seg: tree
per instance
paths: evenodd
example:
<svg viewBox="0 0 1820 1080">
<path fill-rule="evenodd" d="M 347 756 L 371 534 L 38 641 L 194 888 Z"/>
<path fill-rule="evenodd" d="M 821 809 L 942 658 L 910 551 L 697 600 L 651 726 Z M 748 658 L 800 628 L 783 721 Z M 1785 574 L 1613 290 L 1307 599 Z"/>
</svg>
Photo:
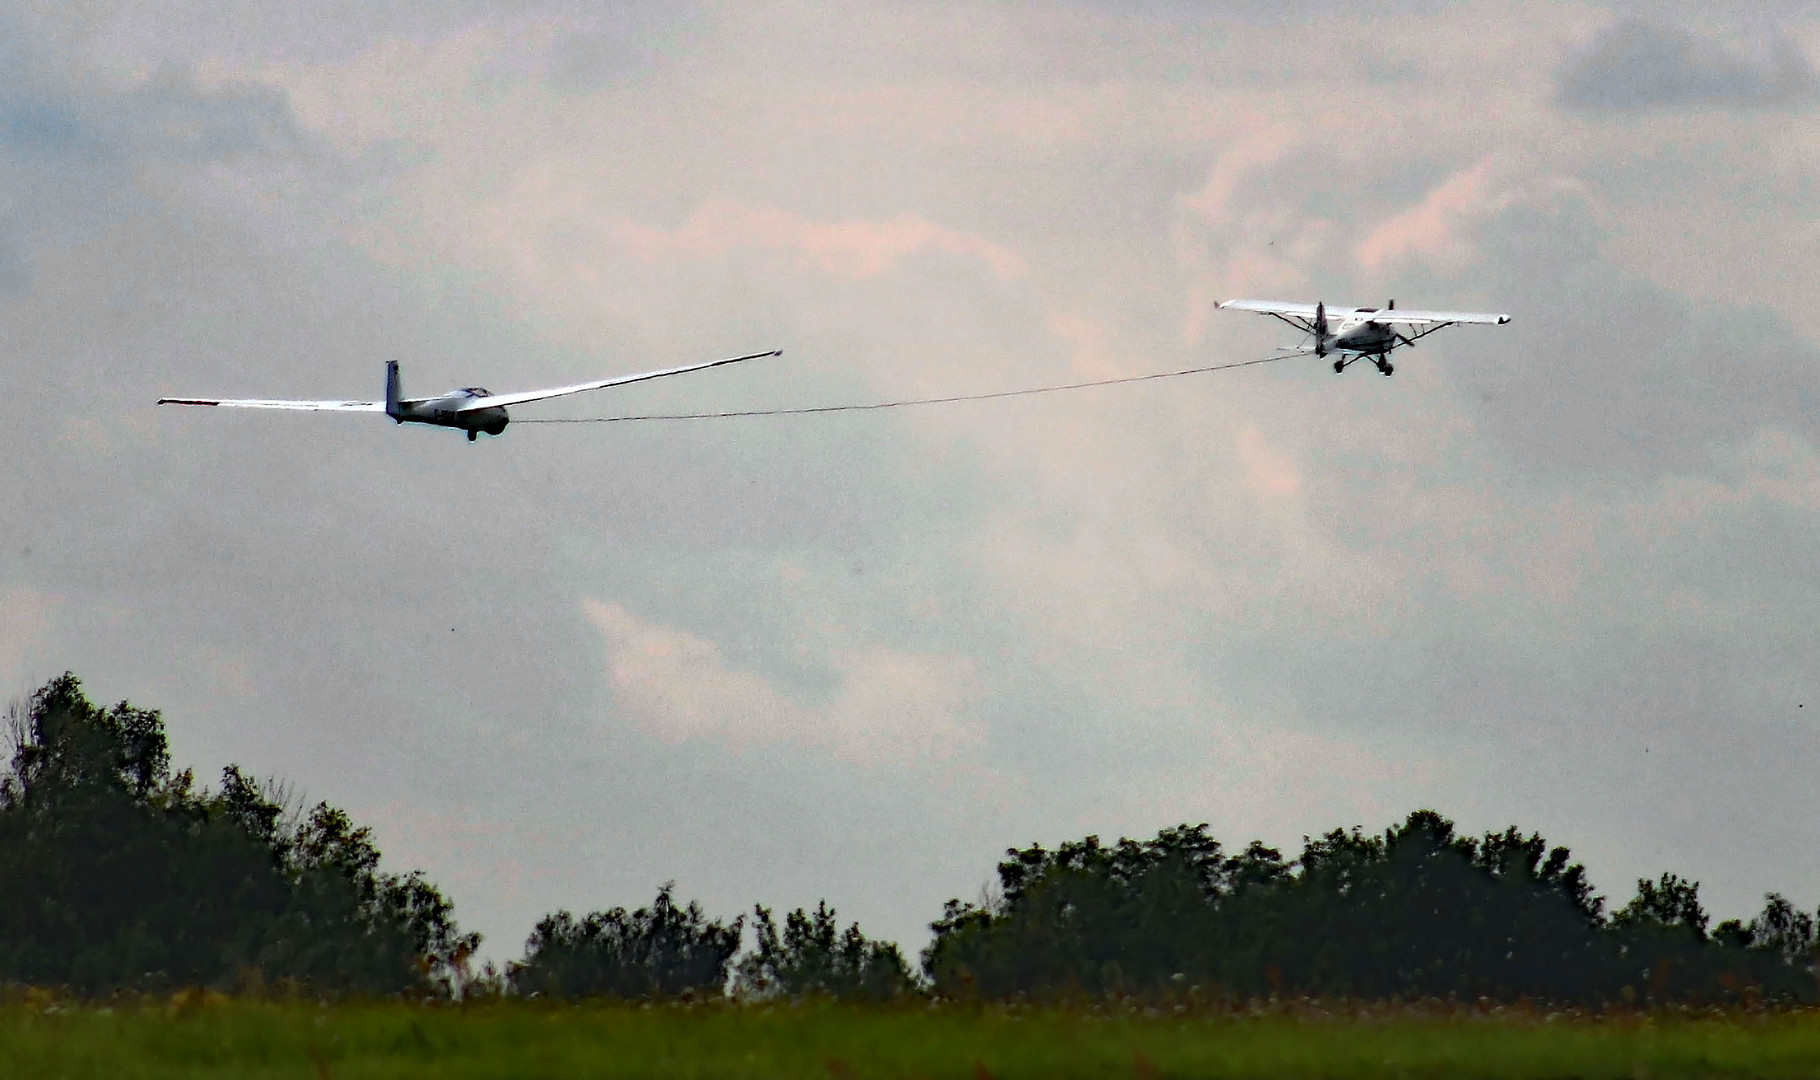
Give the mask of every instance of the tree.
<svg viewBox="0 0 1820 1080">
<path fill-rule="evenodd" d="M 218 792 L 196 791 L 191 772 L 173 773 L 161 714 L 122 703 L 105 710 L 87 701 L 75 676 L 67 673 L 42 687 L 9 718 L 12 757 L 0 779 L 0 981 L 66 987 L 84 994 L 202 984 L 226 988 L 245 980 L 288 981 L 314 993 L 421 993 L 442 990 L 480 938 L 459 932 L 449 902 L 419 875 L 385 875 L 369 831 L 354 826 L 344 813 L 323 803 L 302 817 L 286 809 L 279 784 L 259 785 L 229 765 Z"/>
<path fill-rule="evenodd" d="M 1749 923 L 1748 946 L 1771 955 L 1784 964 L 1793 967 L 1811 965 L 1820 946 L 1814 918 L 1796 908 L 1784 897 L 1776 893 L 1766 894 L 1764 910 Z"/>
<path fill-rule="evenodd" d="M 951 900 L 932 927 L 936 937 L 924 954 L 924 971 L 942 994 L 1066 996 L 1143 993 L 1174 985 L 1176 973 L 1209 971 L 1224 943 L 1215 916 L 1221 898 L 1275 877 L 1274 853 L 1258 844 L 1231 859 L 1204 826 L 1183 825 L 1147 841 L 1122 840 L 1109 848 L 1093 836 L 1047 851 L 1039 845 L 1007 851 L 998 868 L 1000 899 L 982 907 Z"/>
<path fill-rule="evenodd" d="M 869 940 L 855 923 L 841 932 L 834 911 L 822 900 L 812 914 L 799 907 L 787 914 L 781 936 L 769 910 L 761 905 L 754 908 L 757 948 L 738 963 L 738 975 L 742 991 L 755 996 L 820 996 L 846 1000 L 886 1001 L 902 997 L 914 988 L 906 963 L 896 944 Z"/>
<path fill-rule="evenodd" d="M 629 913 L 622 907 L 590 914 L 579 920 L 565 910 L 547 916 L 537 924 L 527 943 L 525 960 L 511 966 L 508 981 L 520 994 L 562 997 L 607 997 L 627 999 L 702 999 L 723 994 L 731 962 L 740 945 L 743 917 L 728 924 L 708 919 L 696 901 L 680 907 L 674 902 L 674 883 L 665 883 L 652 906 Z"/>
<path fill-rule="evenodd" d="M 1627 905 L 1614 914 L 1613 925 L 1620 928 L 1635 928 L 1686 936 L 1697 942 L 1705 941 L 1709 917 L 1698 899 L 1699 883 L 1687 881 L 1672 873 L 1663 873 L 1657 881 L 1642 879 L 1637 880 L 1637 893 Z"/>
</svg>

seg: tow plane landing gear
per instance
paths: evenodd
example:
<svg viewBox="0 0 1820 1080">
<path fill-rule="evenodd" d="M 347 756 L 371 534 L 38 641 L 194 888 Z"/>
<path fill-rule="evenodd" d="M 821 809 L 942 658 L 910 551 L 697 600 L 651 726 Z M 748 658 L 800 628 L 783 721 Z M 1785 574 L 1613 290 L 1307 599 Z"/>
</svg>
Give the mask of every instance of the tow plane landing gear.
<svg viewBox="0 0 1820 1080">
<path fill-rule="evenodd" d="M 1393 375 L 1395 368 L 1386 355 L 1377 355 L 1370 358 L 1379 371 L 1386 376 Z M 1367 358 L 1362 356 L 1356 356 L 1349 358 L 1341 358 L 1333 360 L 1333 369 L 1336 374 L 1341 374 L 1350 363 Z"/>
</svg>

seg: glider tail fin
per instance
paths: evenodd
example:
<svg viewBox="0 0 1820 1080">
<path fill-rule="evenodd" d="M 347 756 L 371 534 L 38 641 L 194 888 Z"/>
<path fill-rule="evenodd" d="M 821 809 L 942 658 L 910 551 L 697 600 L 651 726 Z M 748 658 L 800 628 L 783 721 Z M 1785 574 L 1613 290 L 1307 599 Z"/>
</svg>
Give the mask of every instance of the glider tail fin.
<svg viewBox="0 0 1820 1080">
<path fill-rule="evenodd" d="M 1325 311 L 1324 302 L 1317 302 L 1313 326 L 1314 350 L 1317 357 L 1324 357 L 1326 353 L 1326 346 L 1328 334 L 1328 325 Z"/>
<path fill-rule="evenodd" d="M 386 368 L 385 406 L 387 415 L 398 421 L 402 413 L 399 365 L 397 361 L 387 361 Z"/>
</svg>

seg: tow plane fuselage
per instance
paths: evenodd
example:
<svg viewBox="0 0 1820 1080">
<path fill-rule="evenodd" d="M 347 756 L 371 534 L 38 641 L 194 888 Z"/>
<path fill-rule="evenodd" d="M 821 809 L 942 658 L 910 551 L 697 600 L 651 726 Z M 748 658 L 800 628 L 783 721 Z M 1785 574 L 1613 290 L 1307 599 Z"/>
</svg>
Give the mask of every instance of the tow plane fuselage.
<svg viewBox="0 0 1820 1080">
<path fill-rule="evenodd" d="M 1368 314 L 1359 313 L 1341 323 L 1327 336 L 1324 349 L 1317 350 L 1317 355 L 1339 352 L 1350 353 L 1362 356 L 1385 355 L 1402 343 L 1390 325 L 1374 321 Z"/>
</svg>

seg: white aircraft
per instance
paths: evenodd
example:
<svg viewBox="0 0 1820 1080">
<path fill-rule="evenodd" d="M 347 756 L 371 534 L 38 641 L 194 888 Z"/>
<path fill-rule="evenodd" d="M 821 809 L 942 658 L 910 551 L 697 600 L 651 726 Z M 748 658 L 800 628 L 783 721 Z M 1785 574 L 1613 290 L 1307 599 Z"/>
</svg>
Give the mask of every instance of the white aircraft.
<svg viewBox="0 0 1820 1080">
<path fill-rule="evenodd" d="M 433 398 L 403 399 L 400 391 L 399 362 L 388 360 L 384 401 L 327 401 L 179 398 L 160 398 L 158 404 L 289 410 L 385 413 L 397 423 L 417 423 L 465 429 L 470 443 L 482 432 L 499 436 L 509 423 L 506 407 L 552 398 L 691 372 L 750 360 L 783 355 L 781 349 L 768 352 L 734 357 L 548 389 L 494 395 L 480 386 L 461 388 Z"/>
<path fill-rule="evenodd" d="M 1309 335 L 1312 343 L 1289 347 L 1290 351 L 1310 352 L 1319 357 L 1335 354 L 1333 366 L 1336 374 L 1358 360 L 1370 358 L 1385 377 L 1395 371 L 1389 356 L 1398 347 L 1414 345 L 1418 340 L 1454 324 L 1505 324 L 1511 320 L 1508 314 L 1408 310 L 1396 310 L 1394 298 L 1383 308 L 1327 308 L 1322 302 L 1311 304 L 1247 300 L 1226 300 L 1217 307 L 1265 313 Z M 1410 333 L 1399 332 L 1398 327 L 1409 327 Z"/>
</svg>

